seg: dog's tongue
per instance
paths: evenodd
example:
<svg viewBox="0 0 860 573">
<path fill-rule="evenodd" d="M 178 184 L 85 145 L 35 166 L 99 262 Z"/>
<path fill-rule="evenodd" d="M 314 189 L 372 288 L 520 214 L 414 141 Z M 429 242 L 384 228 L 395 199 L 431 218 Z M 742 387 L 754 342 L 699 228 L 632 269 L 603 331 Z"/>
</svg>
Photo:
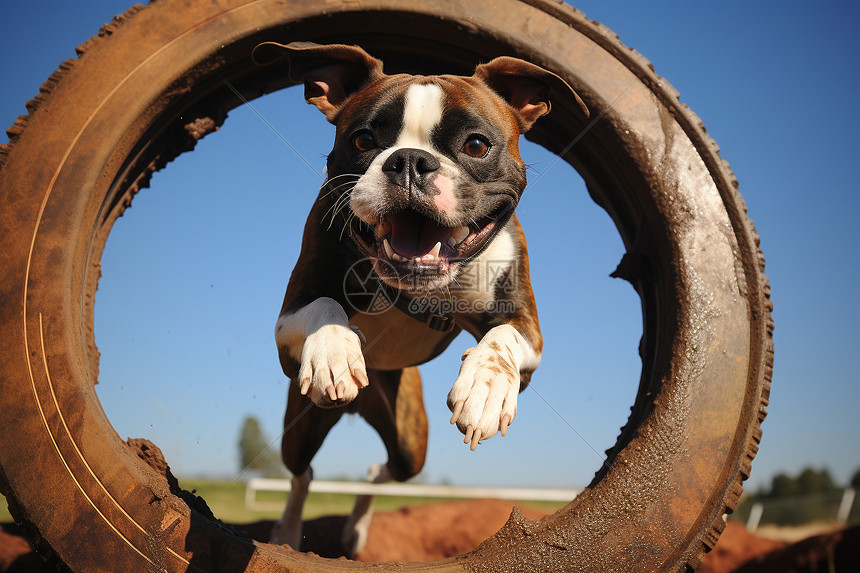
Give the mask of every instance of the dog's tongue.
<svg viewBox="0 0 860 573">
<path fill-rule="evenodd" d="M 403 256 L 409 258 L 421 257 L 431 251 L 437 242 L 445 243 L 451 233 L 451 229 L 440 225 L 429 219 L 413 211 L 404 211 L 389 216 L 388 220 L 391 226 L 391 239 L 390 243 L 394 250 Z"/>
</svg>

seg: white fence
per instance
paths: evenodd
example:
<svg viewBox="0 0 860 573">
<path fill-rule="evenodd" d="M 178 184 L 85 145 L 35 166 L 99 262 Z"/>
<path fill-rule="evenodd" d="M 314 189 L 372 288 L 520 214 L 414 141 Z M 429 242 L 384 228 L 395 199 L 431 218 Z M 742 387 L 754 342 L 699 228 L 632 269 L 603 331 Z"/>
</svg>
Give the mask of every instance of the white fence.
<svg viewBox="0 0 860 573">
<path fill-rule="evenodd" d="M 813 521 L 817 520 L 832 521 L 843 524 L 847 522 L 851 516 L 857 492 L 852 488 L 848 488 L 840 492 L 784 498 L 766 499 L 755 503 L 751 506 L 746 525 L 747 530 L 752 532 L 756 530 L 764 517 L 773 519 L 773 514 L 777 515 L 777 524 L 786 517 L 810 516 L 804 521 Z"/>
<path fill-rule="evenodd" d="M 578 495 L 579 490 L 569 489 L 515 488 L 477 487 L 457 487 L 453 486 L 398 483 L 375 484 L 363 482 L 321 481 L 315 480 L 310 483 L 310 492 L 335 493 L 353 495 L 399 496 L 449 498 L 488 498 L 530 501 L 569 501 Z M 245 504 L 247 508 L 256 511 L 278 510 L 283 508 L 283 502 L 261 502 L 257 500 L 257 491 L 289 492 L 292 486 L 289 479 L 252 478 L 246 483 Z"/>
</svg>

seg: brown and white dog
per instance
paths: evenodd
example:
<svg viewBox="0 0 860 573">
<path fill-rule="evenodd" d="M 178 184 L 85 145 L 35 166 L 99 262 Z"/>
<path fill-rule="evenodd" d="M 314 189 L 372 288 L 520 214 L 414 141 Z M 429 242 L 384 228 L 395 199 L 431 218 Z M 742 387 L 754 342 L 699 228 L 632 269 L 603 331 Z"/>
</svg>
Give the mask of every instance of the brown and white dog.
<svg viewBox="0 0 860 573">
<path fill-rule="evenodd" d="M 288 57 L 291 79 L 305 83 L 305 99 L 317 107 L 336 128 L 335 142 L 327 161 L 327 178 L 305 226 L 300 256 L 291 276 L 276 327 L 276 341 L 283 370 L 291 378 L 282 444 L 282 458 L 295 477 L 286 510 L 272 531 L 272 542 L 301 547 L 302 507 L 312 475 L 310 463 L 330 429 L 344 413 L 359 413 L 380 433 L 390 459 L 370 469 L 370 481 L 405 480 L 419 473 L 425 461 L 428 425 L 417 366 L 439 355 L 463 329 L 475 337 L 477 345 L 464 353 L 459 373 L 446 399 L 452 418 L 472 449 L 498 432 L 505 435 L 517 412 L 517 396 L 528 383 L 541 358 L 542 338 L 530 280 L 526 241 L 514 211 L 526 184 L 526 170 L 518 150 L 519 136 L 550 109 L 549 93 L 575 100 L 586 115 L 585 105 L 561 78 L 531 63 L 504 56 L 478 66 L 472 77 L 385 75 L 382 63 L 358 47 L 297 42 L 285 45 L 268 42 L 254 50 L 257 61 L 275 55 Z M 342 537 L 347 552 L 354 556 L 365 544 L 372 498 L 360 496 Z"/>
</svg>

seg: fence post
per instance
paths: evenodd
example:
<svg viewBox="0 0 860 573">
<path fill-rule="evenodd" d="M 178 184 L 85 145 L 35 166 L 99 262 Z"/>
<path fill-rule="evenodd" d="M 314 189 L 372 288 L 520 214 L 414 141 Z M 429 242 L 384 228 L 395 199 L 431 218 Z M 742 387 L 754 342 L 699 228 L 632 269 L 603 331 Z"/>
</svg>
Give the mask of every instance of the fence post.
<svg viewBox="0 0 860 573">
<path fill-rule="evenodd" d="M 855 500 L 856 492 L 854 488 L 846 488 L 843 493 L 842 498 L 837 513 L 837 521 L 843 524 L 847 522 Z"/>
<path fill-rule="evenodd" d="M 256 478 L 252 478 L 246 482 L 245 499 L 245 505 L 247 509 L 253 507 L 256 501 Z"/>
<path fill-rule="evenodd" d="M 764 507 L 762 503 L 756 502 L 751 508 L 747 523 L 745 528 L 750 532 L 754 532 L 758 527 L 760 520 L 762 516 Z"/>
</svg>

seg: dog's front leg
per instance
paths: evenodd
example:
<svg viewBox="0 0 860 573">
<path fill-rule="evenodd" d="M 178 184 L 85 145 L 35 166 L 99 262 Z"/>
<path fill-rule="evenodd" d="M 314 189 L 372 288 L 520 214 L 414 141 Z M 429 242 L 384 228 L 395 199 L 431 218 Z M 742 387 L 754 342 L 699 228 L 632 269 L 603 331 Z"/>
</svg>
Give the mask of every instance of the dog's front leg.
<svg viewBox="0 0 860 573">
<path fill-rule="evenodd" d="M 325 407 L 341 406 L 351 402 L 368 383 L 365 363 L 361 348 L 363 336 L 357 327 L 349 323 L 347 315 L 342 306 L 332 298 L 320 297 L 303 307 L 281 314 L 276 325 L 276 342 L 281 356 L 291 358 L 299 364 L 297 376 L 293 378 L 300 386 L 302 395 L 308 395 L 318 406 Z"/>
<path fill-rule="evenodd" d="M 517 396 L 521 389 L 521 374 L 530 376 L 540 363 L 540 355 L 519 331 L 511 325 L 504 324 L 492 328 L 483 336 L 477 345 L 464 353 L 459 375 L 448 395 L 448 406 L 453 413 L 451 420 L 465 435 L 464 443 L 469 444 L 474 452 L 480 440 L 489 438 L 501 430 L 503 437 L 516 414 Z"/>
</svg>

